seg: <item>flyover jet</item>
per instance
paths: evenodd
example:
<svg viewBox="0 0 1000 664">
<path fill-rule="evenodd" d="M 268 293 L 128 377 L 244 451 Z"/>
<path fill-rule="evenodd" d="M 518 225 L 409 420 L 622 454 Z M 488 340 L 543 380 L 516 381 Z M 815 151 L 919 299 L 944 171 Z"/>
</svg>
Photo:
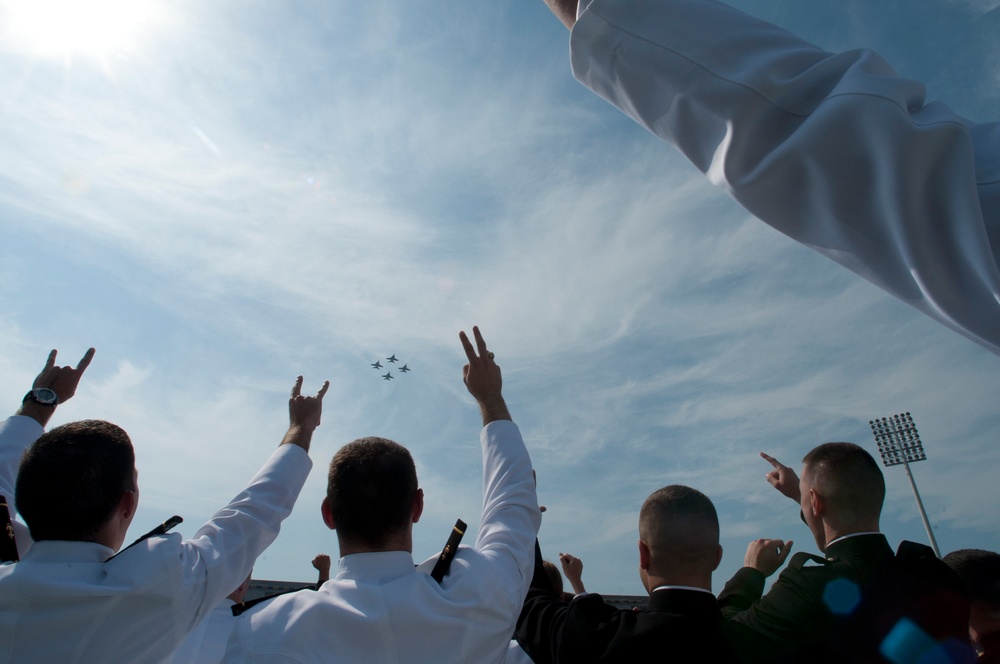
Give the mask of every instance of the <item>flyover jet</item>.
<svg viewBox="0 0 1000 664">
<path fill-rule="evenodd" d="M 381 365 L 380 361 L 376 361 L 376 363 L 371 364 L 371 367 L 375 369 L 381 369 L 383 365 Z"/>
<path fill-rule="evenodd" d="M 400 372 L 405 373 L 410 371 L 410 370 L 406 364 L 403 364 L 399 369 Z"/>
<path fill-rule="evenodd" d="M 387 358 L 386 358 L 388 362 L 393 363 L 397 362 L 397 359 L 394 354 Z"/>
<path fill-rule="evenodd" d="M 382 376 L 383 379 L 388 381 L 393 379 L 391 372 L 386 372 L 388 373 Z"/>
</svg>

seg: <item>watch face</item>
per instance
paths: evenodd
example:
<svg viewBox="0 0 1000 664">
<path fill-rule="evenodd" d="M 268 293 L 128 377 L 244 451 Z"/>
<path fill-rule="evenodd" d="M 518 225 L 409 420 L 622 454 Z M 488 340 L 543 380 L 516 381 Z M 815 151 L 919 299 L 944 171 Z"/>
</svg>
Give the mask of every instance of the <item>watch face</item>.
<svg viewBox="0 0 1000 664">
<path fill-rule="evenodd" d="M 58 400 L 56 393 L 52 390 L 48 388 L 36 388 L 33 392 L 34 399 L 40 403 L 48 405 L 55 404 Z"/>
</svg>

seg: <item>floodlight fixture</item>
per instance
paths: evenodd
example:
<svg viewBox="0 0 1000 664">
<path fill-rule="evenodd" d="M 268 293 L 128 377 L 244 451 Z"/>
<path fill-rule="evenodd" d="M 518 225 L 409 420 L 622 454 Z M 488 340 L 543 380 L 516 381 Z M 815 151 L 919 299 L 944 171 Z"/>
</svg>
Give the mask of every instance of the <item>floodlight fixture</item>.
<svg viewBox="0 0 1000 664">
<path fill-rule="evenodd" d="M 898 465 L 903 466 L 915 497 L 920 514 L 932 548 L 937 556 L 941 556 L 914 479 L 909 467 L 911 463 L 927 459 L 915 424 L 910 413 L 906 412 L 886 417 L 878 418 L 869 421 L 883 464 L 887 467 Z"/>
</svg>

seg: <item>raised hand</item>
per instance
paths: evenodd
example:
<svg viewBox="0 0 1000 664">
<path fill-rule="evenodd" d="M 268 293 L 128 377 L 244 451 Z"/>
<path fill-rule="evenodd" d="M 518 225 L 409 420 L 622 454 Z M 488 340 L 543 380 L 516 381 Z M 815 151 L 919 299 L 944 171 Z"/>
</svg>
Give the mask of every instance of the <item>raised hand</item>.
<svg viewBox="0 0 1000 664">
<path fill-rule="evenodd" d="M 330 579 L 331 559 L 329 555 L 321 553 L 315 556 L 311 562 L 313 567 L 319 572 L 317 583 L 317 589 L 327 581 Z"/>
<path fill-rule="evenodd" d="M 74 396 L 83 374 L 91 362 L 96 352 L 94 348 L 90 348 L 83 357 L 75 368 L 68 366 L 59 367 L 55 365 L 58 350 L 54 349 L 50 352 L 43 369 L 33 382 L 32 388 L 50 388 L 57 394 L 60 403 L 64 403 Z"/>
<path fill-rule="evenodd" d="M 315 397 L 303 396 L 301 392 L 303 377 L 298 375 L 292 389 L 289 404 L 290 427 L 281 444 L 295 444 L 308 451 L 313 431 L 320 425 L 322 412 L 322 400 L 329 387 L 329 381 L 325 381 Z"/>
<path fill-rule="evenodd" d="M 564 553 L 559 553 L 559 559 L 564 575 L 571 585 L 575 594 L 580 594 L 586 592 L 582 579 L 583 565 L 582 560 L 570 554 Z"/>
<path fill-rule="evenodd" d="M 489 350 L 478 328 L 474 326 L 473 332 L 476 343 L 475 349 L 464 332 L 458 333 L 469 363 L 463 367 L 463 380 L 472 396 L 476 399 L 482 412 L 484 425 L 496 420 L 510 420 L 511 418 L 502 396 L 502 378 L 499 366 L 494 361 L 494 356 Z"/>
<path fill-rule="evenodd" d="M 765 577 L 770 576 L 784 563 L 790 552 L 793 542 L 776 539 L 758 539 L 751 542 L 748 546 L 744 562 L 744 567 L 751 567 L 763 573 Z"/>
<path fill-rule="evenodd" d="M 798 503 L 800 500 L 800 494 L 799 479 L 794 470 L 780 462 L 776 459 L 761 451 L 760 456 L 771 464 L 773 469 L 767 473 L 765 477 L 768 483 L 775 487 L 779 492 Z"/>
<path fill-rule="evenodd" d="M 72 398 L 75 394 L 82 376 L 94 357 L 95 349 L 90 347 L 76 367 L 66 366 L 60 367 L 55 365 L 57 350 L 53 349 L 48 356 L 45 365 L 33 382 L 32 389 L 47 388 L 55 392 L 58 398 L 57 404 L 63 403 Z M 54 406 L 39 404 L 29 399 L 18 409 L 17 414 L 32 417 L 44 427 L 48 422 L 55 410 Z"/>
</svg>

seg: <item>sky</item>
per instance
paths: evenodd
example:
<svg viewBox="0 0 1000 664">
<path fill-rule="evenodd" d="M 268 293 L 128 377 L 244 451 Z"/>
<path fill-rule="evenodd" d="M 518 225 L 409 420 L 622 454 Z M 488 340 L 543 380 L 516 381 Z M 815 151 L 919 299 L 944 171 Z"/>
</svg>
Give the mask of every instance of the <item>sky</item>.
<svg viewBox="0 0 1000 664">
<path fill-rule="evenodd" d="M 187 537 L 240 490 L 278 444 L 287 426 L 287 393 L 299 373 L 308 391 L 332 381 L 311 453 L 316 465 L 278 539 L 257 561 L 257 578 L 310 581 L 315 553 L 337 554 L 336 538 L 319 517 L 327 462 L 340 445 L 367 434 L 392 438 L 412 450 L 425 496 L 425 514 L 414 530 L 414 556 L 421 560 L 440 551 L 456 518 L 469 522 L 472 544 L 481 508 L 480 414 L 461 381 L 462 353 L 457 332 L 479 325 L 503 372 L 505 396 L 531 453 L 545 514 L 539 537 L 547 559 L 566 551 L 583 559 L 587 589 L 612 594 L 639 594 L 637 512 L 646 495 L 667 484 L 682 483 L 704 491 L 719 508 L 724 554 L 714 589 L 740 567 L 748 541 L 760 537 L 792 539 L 794 551 L 818 552 L 794 505 L 765 483 L 764 450 L 795 468 L 818 442 L 849 439 L 875 452 L 869 419 L 912 412 L 928 455 L 912 469 L 942 552 L 971 547 L 1000 550 L 996 479 L 1000 463 L 1000 359 L 751 217 L 677 154 L 572 79 L 568 61 L 568 33 L 539 0 L 304 1 L 93 0 L 83 14 L 71 0 L 0 1 L 0 400 L 13 412 L 52 347 L 67 364 L 98 348 L 76 397 L 58 409 L 52 424 L 86 418 L 109 419 L 128 430 L 136 447 L 141 499 L 129 541 L 176 512 Z M 965 117 L 990 122 L 1000 99 L 1000 1 L 739 0 L 734 5 L 832 50 L 871 47 Z M 891 541 L 928 541 L 903 469 L 885 468 L 888 493 L 881 526 Z M 394 354 L 413 371 L 386 382 L 370 364 Z"/>
</svg>

